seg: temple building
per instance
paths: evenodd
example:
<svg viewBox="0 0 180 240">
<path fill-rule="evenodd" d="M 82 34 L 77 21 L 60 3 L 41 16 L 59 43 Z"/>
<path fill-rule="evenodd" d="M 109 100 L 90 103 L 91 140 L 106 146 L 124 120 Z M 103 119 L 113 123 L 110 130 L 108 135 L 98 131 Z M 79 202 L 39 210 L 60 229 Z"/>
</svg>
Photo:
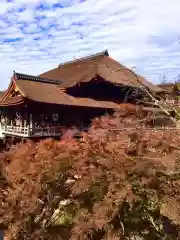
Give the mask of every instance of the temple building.
<svg viewBox="0 0 180 240">
<path fill-rule="evenodd" d="M 99 115 L 112 112 L 120 108 L 121 103 L 141 104 L 147 97 L 144 90 L 144 87 L 157 94 L 163 92 L 163 89 L 149 82 L 142 77 L 133 73 L 133 72 L 110 57 L 107 50 L 106 51 L 59 65 L 57 68 L 41 74 L 39 76 L 35 76 L 14 72 L 8 88 L 0 97 L 0 113 L 1 119 L 0 124 L 0 138 L 5 138 L 10 136 L 24 138 L 53 137 L 60 137 L 66 128 L 74 126 L 81 130 L 88 127 L 92 118 Z"/>
<path fill-rule="evenodd" d="M 156 85 L 165 91 L 162 93 L 163 97 L 168 103 L 173 105 L 176 106 L 180 106 L 180 83 L 178 82 L 172 83 L 174 82 L 170 82 L 168 83 L 164 83 Z"/>
</svg>

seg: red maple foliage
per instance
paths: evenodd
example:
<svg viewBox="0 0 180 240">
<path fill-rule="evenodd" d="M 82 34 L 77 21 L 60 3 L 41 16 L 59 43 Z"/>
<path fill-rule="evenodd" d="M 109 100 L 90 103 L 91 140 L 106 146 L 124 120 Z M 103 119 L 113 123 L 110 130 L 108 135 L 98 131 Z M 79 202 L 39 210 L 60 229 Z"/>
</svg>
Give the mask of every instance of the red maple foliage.
<svg viewBox="0 0 180 240">
<path fill-rule="evenodd" d="M 179 217 L 180 181 L 180 170 L 179 159 L 180 149 L 178 145 L 180 139 L 179 130 L 158 130 L 153 126 L 149 126 L 148 122 L 144 120 L 144 114 L 139 115 L 139 111 L 125 111 L 120 112 L 111 117 L 105 116 L 93 120 L 92 125 L 88 132 L 82 132 L 79 139 L 73 138 L 74 134 L 67 133 L 60 141 L 49 139 L 37 143 L 29 142 L 25 144 L 16 146 L 2 156 L 4 164 L 3 169 L 5 184 L 1 189 L 1 206 L 0 215 L 2 223 L 8 225 L 8 239 L 83 239 L 132 239 L 132 236 L 138 236 L 142 239 L 178 239 L 178 228 L 180 221 Z M 68 203 L 61 204 L 66 199 Z"/>
</svg>

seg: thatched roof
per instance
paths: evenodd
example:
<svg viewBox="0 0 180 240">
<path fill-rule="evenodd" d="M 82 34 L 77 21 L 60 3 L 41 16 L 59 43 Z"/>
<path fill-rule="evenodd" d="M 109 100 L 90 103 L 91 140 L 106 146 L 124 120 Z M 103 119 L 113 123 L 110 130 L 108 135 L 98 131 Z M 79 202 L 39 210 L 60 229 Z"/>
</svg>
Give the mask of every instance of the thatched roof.
<svg viewBox="0 0 180 240">
<path fill-rule="evenodd" d="M 111 109 L 119 108 L 118 104 L 112 102 L 102 101 L 98 101 L 88 98 L 76 98 L 67 94 L 63 92 L 60 86 L 59 82 L 52 80 L 24 74 L 16 73 L 12 79 L 9 87 L 2 97 L 0 101 L 0 106 L 5 106 L 23 103 L 24 99 L 28 99 L 35 102 L 54 104 L 61 105 L 75 106 L 84 107 Z M 8 97 L 9 92 L 14 88 L 18 89 L 21 95 L 20 96 Z"/>
<path fill-rule="evenodd" d="M 52 79 L 61 81 L 61 88 L 68 88 L 73 86 L 81 82 L 86 82 L 90 81 L 97 76 L 99 76 L 107 81 L 111 82 L 115 84 L 123 85 L 128 86 L 139 87 L 146 86 L 151 90 L 157 92 L 162 92 L 163 90 L 159 87 L 153 84 L 137 74 L 138 79 L 134 76 L 130 69 L 121 64 L 110 57 L 107 50 L 106 51 L 93 55 L 83 58 L 61 64 L 56 68 L 46 72 L 39 75 L 39 77 Z"/>
<path fill-rule="evenodd" d="M 118 104 L 113 102 L 103 101 L 98 101 L 88 98 L 76 98 L 67 94 L 62 90 L 61 85 L 59 81 L 51 80 L 46 78 L 42 78 L 35 76 L 18 73 L 14 72 L 14 76 L 12 77 L 11 82 L 8 89 L 4 93 L 0 100 L 0 106 L 3 107 L 17 105 L 22 104 L 26 102 L 26 100 L 30 100 L 34 102 L 53 104 L 70 106 L 85 107 L 94 108 L 109 109 L 113 109 L 117 110 L 122 109 L 122 104 Z M 134 107 L 143 111 L 152 112 L 161 112 L 161 109 L 155 108 L 150 108 L 141 106 L 134 105 Z M 11 95 L 13 89 L 19 92 L 19 94 L 15 96 Z"/>
<path fill-rule="evenodd" d="M 94 55 L 79 59 L 59 65 L 56 69 L 51 70 L 38 76 L 34 76 L 15 72 L 8 89 L 0 98 L 0 106 L 4 106 L 17 104 L 21 104 L 24 100 L 24 99 L 28 99 L 37 102 L 53 104 L 75 106 L 111 109 L 118 109 L 120 105 L 112 102 L 102 101 L 97 101 L 93 99 L 87 98 L 76 98 L 67 94 L 62 90 L 74 86 L 79 83 L 84 82 L 90 81 L 98 76 L 107 81 L 120 86 L 128 86 L 142 88 L 142 86 L 148 87 L 151 91 L 158 92 L 163 92 L 162 88 L 159 87 L 149 82 L 142 77 L 137 75 L 134 75 L 133 72 L 121 64 L 109 57 L 108 50 Z M 9 99 L 8 95 L 13 87 L 19 89 L 20 96 L 12 97 L 12 95 Z"/>
</svg>

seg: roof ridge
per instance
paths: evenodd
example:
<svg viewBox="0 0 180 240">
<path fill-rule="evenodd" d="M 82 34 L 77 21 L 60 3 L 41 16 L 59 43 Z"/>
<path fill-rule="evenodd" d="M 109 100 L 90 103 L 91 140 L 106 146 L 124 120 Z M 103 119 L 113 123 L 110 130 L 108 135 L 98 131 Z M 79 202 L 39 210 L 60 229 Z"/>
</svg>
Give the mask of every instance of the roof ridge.
<svg viewBox="0 0 180 240">
<path fill-rule="evenodd" d="M 14 77 L 18 80 L 26 80 L 39 82 L 46 83 L 57 84 L 59 84 L 63 81 L 58 80 L 54 80 L 45 78 L 42 78 L 38 76 L 28 75 L 29 74 L 18 73 L 14 71 L 13 72 Z"/>
<path fill-rule="evenodd" d="M 73 63 L 79 61 L 86 60 L 99 56 L 103 55 L 101 56 L 109 56 L 108 49 L 107 49 L 103 51 L 95 54 L 89 55 L 84 57 L 78 58 L 74 60 L 69 61 L 59 64 L 58 67 L 63 66 L 67 64 Z"/>
</svg>

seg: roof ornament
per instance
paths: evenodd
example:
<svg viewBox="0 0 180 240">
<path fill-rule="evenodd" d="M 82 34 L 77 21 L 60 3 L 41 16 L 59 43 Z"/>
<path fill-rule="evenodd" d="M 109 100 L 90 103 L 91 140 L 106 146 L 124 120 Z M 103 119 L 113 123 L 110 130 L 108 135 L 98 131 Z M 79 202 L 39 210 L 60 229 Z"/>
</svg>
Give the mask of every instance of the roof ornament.
<svg viewBox="0 0 180 240">
<path fill-rule="evenodd" d="M 106 56 L 109 56 L 108 50 L 107 48 L 104 52 L 105 57 Z"/>
<path fill-rule="evenodd" d="M 13 71 L 13 76 L 17 77 L 16 76 L 16 73 L 14 69 Z"/>
</svg>

